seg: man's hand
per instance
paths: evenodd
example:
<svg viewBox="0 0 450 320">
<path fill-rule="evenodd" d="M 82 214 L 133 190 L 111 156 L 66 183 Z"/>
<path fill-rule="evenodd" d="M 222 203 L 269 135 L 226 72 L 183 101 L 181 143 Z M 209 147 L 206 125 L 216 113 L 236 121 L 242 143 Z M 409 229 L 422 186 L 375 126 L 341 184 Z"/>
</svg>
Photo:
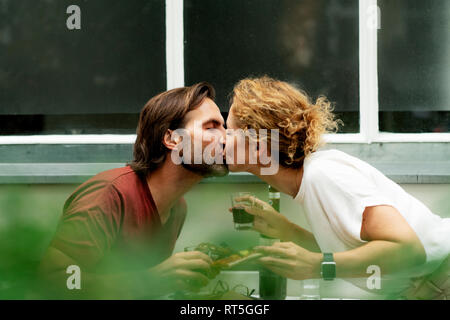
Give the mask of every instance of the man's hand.
<svg viewBox="0 0 450 320">
<path fill-rule="evenodd" d="M 165 261 L 149 270 L 151 275 L 161 286 L 157 289 L 163 292 L 170 293 L 179 290 L 188 290 L 195 291 L 208 284 L 209 282 L 207 275 L 213 274 L 211 267 L 212 261 L 210 257 L 203 253 L 198 251 L 193 251 L 189 252 L 181 252 L 173 255 Z"/>
</svg>

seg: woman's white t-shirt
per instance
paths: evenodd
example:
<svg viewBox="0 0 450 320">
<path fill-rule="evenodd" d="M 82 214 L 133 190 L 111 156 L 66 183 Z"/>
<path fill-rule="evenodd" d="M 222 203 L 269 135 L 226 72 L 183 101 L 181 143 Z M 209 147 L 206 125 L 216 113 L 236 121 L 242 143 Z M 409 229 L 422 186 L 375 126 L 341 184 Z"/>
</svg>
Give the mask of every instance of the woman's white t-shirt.
<svg viewBox="0 0 450 320">
<path fill-rule="evenodd" d="M 300 188 L 295 200 L 303 206 L 309 225 L 322 252 L 330 252 L 335 253 L 353 249 L 367 243 L 360 238 L 362 216 L 366 206 L 389 205 L 398 210 L 418 236 L 426 252 L 426 263 L 415 270 L 411 270 L 409 276 L 415 277 L 430 273 L 436 269 L 439 265 L 450 253 L 450 219 L 446 219 L 434 214 L 420 201 L 409 194 L 398 185 L 372 166 L 365 162 L 341 151 L 332 149 L 328 150 L 316 151 L 305 158 L 303 176 Z"/>
</svg>

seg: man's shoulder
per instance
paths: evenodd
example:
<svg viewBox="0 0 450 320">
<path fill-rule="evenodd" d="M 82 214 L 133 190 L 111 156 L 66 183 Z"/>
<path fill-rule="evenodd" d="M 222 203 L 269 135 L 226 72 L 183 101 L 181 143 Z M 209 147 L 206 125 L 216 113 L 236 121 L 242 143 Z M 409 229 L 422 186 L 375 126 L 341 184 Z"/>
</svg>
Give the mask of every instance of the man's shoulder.
<svg viewBox="0 0 450 320">
<path fill-rule="evenodd" d="M 101 185 L 106 188 L 114 188 L 119 191 L 125 191 L 130 187 L 136 186 L 136 184 L 141 182 L 139 176 L 129 166 L 125 166 L 104 171 L 99 173 L 88 180 L 79 187 L 88 186 L 92 184 Z"/>
<path fill-rule="evenodd" d="M 88 202 L 94 204 L 100 201 L 104 201 L 107 199 L 113 199 L 122 194 L 126 194 L 129 187 L 135 185 L 138 178 L 136 173 L 128 166 L 124 167 L 116 168 L 101 172 L 94 176 L 77 187 L 77 188 L 66 201 L 65 208 L 74 203 L 81 202 Z"/>
<path fill-rule="evenodd" d="M 132 170 L 130 166 L 125 166 L 123 167 L 115 168 L 101 172 L 96 175 L 87 181 L 88 182 L 92 180 L 95 181 L 102 181 L 112 183 L 117 183 L 119 180 L 124 179 L 135 179 L 137 178 L 137 174 Z"/>
</svg>

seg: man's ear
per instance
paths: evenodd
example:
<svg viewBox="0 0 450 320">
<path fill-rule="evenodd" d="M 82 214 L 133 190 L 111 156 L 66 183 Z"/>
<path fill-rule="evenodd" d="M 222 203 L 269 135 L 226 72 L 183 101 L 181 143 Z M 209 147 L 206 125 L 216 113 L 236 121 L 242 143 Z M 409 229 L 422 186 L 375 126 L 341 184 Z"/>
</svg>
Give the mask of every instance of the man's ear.
<svg viewBox="0 0 450 320">
<path fill-rule="evenodd" d="M 163 138 L 163 144 L 170 150 L 175 150 L 180 141 L 176 141 L 181 139 L 180 138 L 178 135 L 178 139 L 174 139 L 176 135 L 174 135 L 172 130 L 168 129 L 165 134 Z"/>
</svg>

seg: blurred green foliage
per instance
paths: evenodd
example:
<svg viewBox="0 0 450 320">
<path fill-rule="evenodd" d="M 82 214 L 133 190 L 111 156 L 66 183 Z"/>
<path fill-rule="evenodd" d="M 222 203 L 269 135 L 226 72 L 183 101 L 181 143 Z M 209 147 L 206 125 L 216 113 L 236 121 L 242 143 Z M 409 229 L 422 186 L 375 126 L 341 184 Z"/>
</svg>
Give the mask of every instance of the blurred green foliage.
<svg viewBox="0 0 450 320">
<path fill-rule="evenodd" d="M 7 299 L 17 299 L 44 298 L 33 291 L 36 269 L 56 229 L 65 201 L 77 186 L 74 185 L 0 185 L 0 300 Z M 197 245 L 202 242 L 209 242 L 217 244 L 226 244 L 236 250 L 243 250 L 258 244 L 259 235 L 252 231 L 236 231 L 233 227 L 232 217 L 228 210 L 230 206 L 230 193 L 236 191 L 248 191 L 253 192 L 262 200 L 267 201 L 267 185 L 259 184 L 238 185 L 234 184 L 200 184 L 185 195 L 188 206 L 188 213 L 185 224 L 175 247 L 175 252 L 183 251 L 185 247 Z M 434 213 L 450 218 L 450 201 L 447 195 L 448 185 L 423 185 L 413 187 L 414 195 L 419 199 L 428 199 L 427 204 Z M 282 194 L 281 212 L 294 222 L 299 223 L 300 214 L 297 205 L 286 196 Z"/>
<path fill-rule="evenodd" d="M 48 186 L 33 187 L 19 185 L 21 186 L 0 186 L 0 299 L 25 299 L 29 296 L 35 276 L 35 272 L 42 255 L 54 232 L 61 211 L 67 188 L 63 187 L 55 188 Z"/>
</svg>

